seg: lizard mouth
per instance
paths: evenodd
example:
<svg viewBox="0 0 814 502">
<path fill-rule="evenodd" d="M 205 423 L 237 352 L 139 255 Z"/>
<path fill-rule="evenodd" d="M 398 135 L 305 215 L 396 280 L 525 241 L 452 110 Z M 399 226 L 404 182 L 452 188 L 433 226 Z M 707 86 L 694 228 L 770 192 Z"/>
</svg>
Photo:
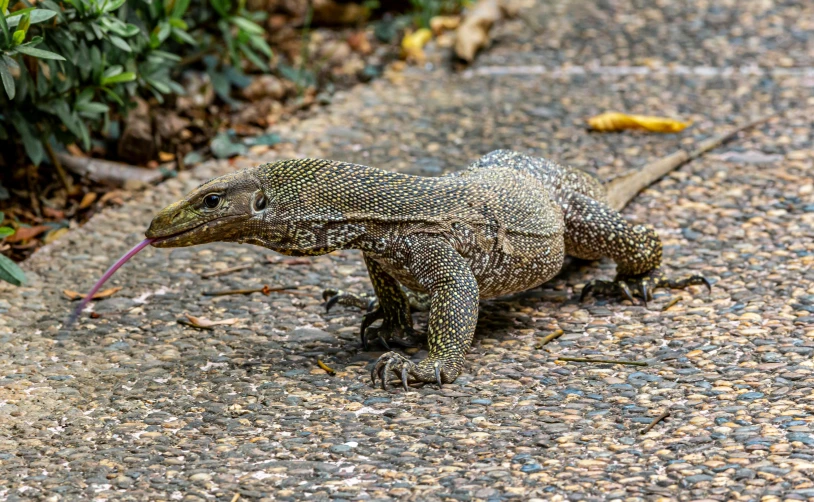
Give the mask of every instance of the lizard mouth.
<svg viewBox="0 0 814 502">
<path fill-rule="evenodd" d="M 226 216 L 200 223 L 190 227 L 172 231 L 165 233 L 155 230 L 152 224 L 150 229 L 145 234 L 148 239 L 151 239 L 151 245 L 158 248 L 179 247 L 190 246 L 209 242 L 229 240 L 230 232 L 223 232 L 222 229 L 235 220 L 243 219 L 241 215 L 235 215 L 231 216 Z"/>
</svg>

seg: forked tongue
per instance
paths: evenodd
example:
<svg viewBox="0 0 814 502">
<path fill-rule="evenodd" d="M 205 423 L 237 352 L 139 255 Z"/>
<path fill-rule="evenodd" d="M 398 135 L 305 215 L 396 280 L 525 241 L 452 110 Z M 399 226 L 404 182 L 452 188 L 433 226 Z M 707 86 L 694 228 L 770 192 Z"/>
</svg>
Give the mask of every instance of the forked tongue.
<svg viewBox="0 0 814 502">
<path fill-rule="evenodd" d="M 76 320 L 93 297 L 110 277 L 125 263 L 144 248 L 158 240 L 157 238 L 148 238 L 139 243 L 113 264 L 102 276 L 91 289 L 85 297 L 81 301 L 67 322 L 66 328 L 71 326 Z"/>
</svg>

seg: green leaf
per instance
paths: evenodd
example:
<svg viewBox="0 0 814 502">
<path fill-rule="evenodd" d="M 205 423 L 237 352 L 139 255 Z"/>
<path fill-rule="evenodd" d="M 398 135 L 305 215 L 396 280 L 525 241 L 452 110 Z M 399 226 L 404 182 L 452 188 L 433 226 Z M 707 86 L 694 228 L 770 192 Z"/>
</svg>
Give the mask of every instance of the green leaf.
<svg viewBox="0 0 814 502">
<path fill-rule="evenodd" d="M 215 10 L 217 11 L 220 16 L 225 18 L 229 16 L 229 11 L 231 7 L 231 3 L 227 0 L 210 0 L 210 3 Z"/>
<path fill-rule="evenodd" d="M 4 16 L 7 9 L 8 8 L 9 0 L 0 0 L 0 15 Z"/>
<path fill-rule="evenodd" d="M 170 18 L 168 21 L 171 26 L 182 30 L 186 30 L 188 29 L 188 25 L 183 19 L 179 18 Z"/>
<path fill-rule="evenodd" d="M 35 48 L 28 45 L 23 45 L 14 48 L 19 52 L 24 54 L 42 59 L 49 59 L 56 60 L 65 61 L 65 58 L 60 55 L 53 52 L 48 51 Z"/>
<path fill-rule="evenodd" d="M 25 36 L 25 32 L 21 30 L 18 30 L 13 33 L 12 38 L 13 45 L 19 45 L 23 43 Z"/>
<path fill-rule="evenodd" d="M 45 9 L 37 9 L 31 11 L 29 20 L 30 24 L 36 24 L 50 19 L 56 16 L 57 12 Z M 17 11 L 14 16 L 9 16 L 6 20 L 9 28 L 17 27 L 24 15 Z"/>
<path fill-rule="evenodd" d="M 115 65 L 106 69 L 102 75 L 102 79 L 113 77 L 122 73 L 125 69 L 120 65 Z"/>
<path fill-rule="evenodd" d="M 136 80 L 136 74 L 132 72 L 124 72 L 108 78 L 103 78 L 101 82 L 102 85 L 110 85 L 119 83 L 130 82 Z"/>
<path fill-rule="evenodd" d="M 16 94 L 16 90 L 15 83 L 10 71 L 8 64 L 5 60 L 8 57 L 4 55 L 2 60 L 0 60 L 0 77 L 7 94 L 9 100 L 13 100 Z"/>
<path fill-rule="evenodd" d="M 118 10 L 125 2 L 127 0 L 114 0 L 107 2 L 103 9 L 104 12 L 110 12 Z"/>
<path fill-rule="evenodd" d="M 260 36 L 254 36 L 249 39 L 249 43 L 269 58 L 273 57 L 273 52 L 268 44 L 265 39 Z"/>
<path fill-rule="evenodd" d="M 268 69 L 267 63 L 262 60 L 259 56 L 246 45 L 240 45 L 240 49 L 248 60 L 253 64 L 259 69 L 267 73 Z"/>
<path fill-rule="evenodd" d="M 18 31 L 22 31 L 24 34 L 27 33 L 31 23 L 30 18 L 30 14 L 31 13 L 27 12 L 26 13 L 22 15 L 22 17 L 19 22 L 18 27 Z"/>
<path fill-rule="evenodd" d="M 173 5 L 171 16 L 173 18 L 181 18 L 187 10 L 190 4 L 190 0 L 176 0 Z"/>
<path fill-rule="evenodd" d="M 163 94 L 167 94 L 171 92 L 170 87 L 166 83 L 154 78 L 145 78 L 146 82 L 156 89 L 159 92 Z"/>
<path fill-rule="evenodd" d="M 237 16 L 230 18 L 230 21 L 241 29 L 250 34 L 261 35 L 265 33 L 265 31 L 262 27 L 251 21 L 242 17 Z"/>
<path fill-rule="evenodd" d="M 129 53 L 132 52 L 130 45 L 123 39 L 116 35 L 112 35 L 108 38 L 112 44 L 122 50 Z"/>
<path fill-rule="evenodd" d="M 0 28 L 2 28 L 3 33 L 5 42 L 11 40 L 10 30 L 4 15 L 0 15 Z M 0 10 L 0 14 L 5 14 L 5 8 Z M 7 0 L 0 0 L 0 2 L 6 2 L 7 6 Z"/>
<path fill-rule="evenodd" d="M 226 132 L 221 132 L 210 142 L 210 149 L 213 155 L 218 158 L 227 158 L 232 156 L 245 154 L 248 150 L 247 146 L 241 143 L 232 142 L 232 135 Z"/>
<path fill-rule="evenodd" d="M 189 44 L 193 46 L 197 46 L 197 41 L 190 35 L 186 32 L 179 28 L 173 27 L 172 32 L 173 37 L 177 39 L 178 41 L 183 42 Z"/>
<path fill-rule="evenodd" d="M 3 226 L 5 227 L 0 227 L 0 239 L 13 235 L 16 231 L 12 228 Z M 0 219 L 1 222 L 3 220 L 1 219 Z"/>
<path fill-rule="evenodd" d="M 21 114 L 15 112 L 11 116 L 11 121 L 21 138 L 26 153 L 33 163 L 38 166 L 44 159 L 45 153 L 42 143 L 39 138 L 35 137 L 32 133 L 29 124 Z"/>
<path fill-rule="evenodd" d="M 3 280 L 17 286 L 21 286 L 25 281 L 25 277 L 24 273 L 20 267 L 10 259 L 4 255 L 0 254 L 0 280 Z"/>
<path fill-rule="evenodd" d="M 82 103 L 77 103 L 74 108 L 79 112 L 91 114 L 96 114 L 105 113 L 109 111 L 109 106 L 105 104 L 96 102 L 86 102 Z"/>
</svg>

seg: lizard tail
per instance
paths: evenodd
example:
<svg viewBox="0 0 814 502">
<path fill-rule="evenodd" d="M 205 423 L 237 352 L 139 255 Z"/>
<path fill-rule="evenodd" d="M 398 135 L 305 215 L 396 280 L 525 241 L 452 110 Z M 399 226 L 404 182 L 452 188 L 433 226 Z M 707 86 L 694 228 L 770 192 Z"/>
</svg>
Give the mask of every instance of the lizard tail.
<svg viewBox="0 0 814 502">
<path fill-rule="evenodd" d="M 613 209 L 620 211 L 642 190 L 646 188 L 670 172 L 687 162 L 696 158 L 728 141 L 741 132 L 766 121 L 779 114 L 773 113 L 734 128 L 722 134 L 703 141 L 694 149 L 689 151 L 682 149 L 648 164 L 642 168 L 616 178 L 606 184 L 608 203 Z"/>
</svg>

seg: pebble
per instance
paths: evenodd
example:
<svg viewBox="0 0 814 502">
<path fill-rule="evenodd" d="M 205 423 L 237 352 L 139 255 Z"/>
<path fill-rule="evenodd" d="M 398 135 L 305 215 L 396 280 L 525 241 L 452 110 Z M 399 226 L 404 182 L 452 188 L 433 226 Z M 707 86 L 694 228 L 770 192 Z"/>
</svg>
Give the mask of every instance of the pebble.
<svg viewBox="0 0 814 502">
<path fill-rule="evenodd" d="M 813 67 L 810 2 L 740 2 L 728 5 L 693 1 L 641 7 L 623 2 L 599 2 L 589 10 L 558 2 L 536 2 L 519 18 L 493 27 L 493 44 L 468 70 L 453 73 L 427 48 L 429 68 L 406 67 L 398 84 L 384 78 L 333 96 L 332 104 L 309 116 L 296 114 L 271 128 L 286 141 L 254 157 L 207 163 L 103 211 L 23 264 L 33 281 L 21 289 L 1 286 L 0 315 L 0 479 L 8 480 L 0 498 L 82 500 L 128 497 L 140 500 L 184 499 L 313 500 L 597 500 L 682 497 L 691 500 L 769 500 L 814 498 L 810 480 L 814 442 L 810 413 L 814 312 L 812 201 L 807 174 L 812 171 L 811 87 L 803 77 L 779 74 Z M 613 278 L 614 264 L 570 261 L 558 277 L 529 293 L 482 302 L 478 329 L 461 377 L 455 383 L 384 391 L 368 382 L 372 362 L 385 350 L 377 345 L 363 353 L 358 344 L 359 310 L 338 306 L 326 315 L 320 294 L 324 287 L 370 292 L 361 254 L 342 250 L 301 265 L 267 264 L 265 248 L 225 243 L 169 250 L 147 248 L 111 279 L 110 286 L 122 286 L 99 319 L 82 318 L 72 331 L 61 326 L 71 304 L 58 293 L 63 289 L 86 290 L 114 259 L 140 240 L 154 212 L 212 176 L 281 157 L 304 156 L 341 159 L 413 174 L 442 174 L 461 168 L 491 149 L 510 147 L 579 167 L 607 179 L 720 133 L 728 126 L 777 108 L 786 114 L 741 135 L 709 156 L 693 160 L 642 192 L 623 213 L 626 220 L 655 227 L 663 241 L 665 272 L 674 278 L 698 272 L 713 281 L 713 290 L 657 291 L 648 308 L 602 297 L 578 303 L 579 288 L 590 280 Z M 588 133 L 585 118 L 609 110 L 680 118 L 694 123 L 680 134 Z M 303 295 L 203 297 L 201 290 L 256 287 L 298 284 Z M 239 324 L 203 332 L 176 324 L 185 311 L 211 319 L 239 318 Z M 649 367 L 556 363 L 558 355 L 648 361 Z M 762 75 L 669 74 L 678 69 L 753 68 Z M 204 272 L 249 263 L 263 264 L 217 278 L 201 279 Z M 671 413 L 644 436 L 639 432 L 666 408 Z M 538 349 L 539 338 L 560 328 L 565 334 Z M 331 377 L 316 365 L 319 359 L 338 371 Z M 415 315 L 418 330 L 426 331 L 426 314 Z M 682 299 L 665 312 L 661 309 L 673 295 Z M 728 161 L 714 156 L 734 151 Z"/>
</svg>

